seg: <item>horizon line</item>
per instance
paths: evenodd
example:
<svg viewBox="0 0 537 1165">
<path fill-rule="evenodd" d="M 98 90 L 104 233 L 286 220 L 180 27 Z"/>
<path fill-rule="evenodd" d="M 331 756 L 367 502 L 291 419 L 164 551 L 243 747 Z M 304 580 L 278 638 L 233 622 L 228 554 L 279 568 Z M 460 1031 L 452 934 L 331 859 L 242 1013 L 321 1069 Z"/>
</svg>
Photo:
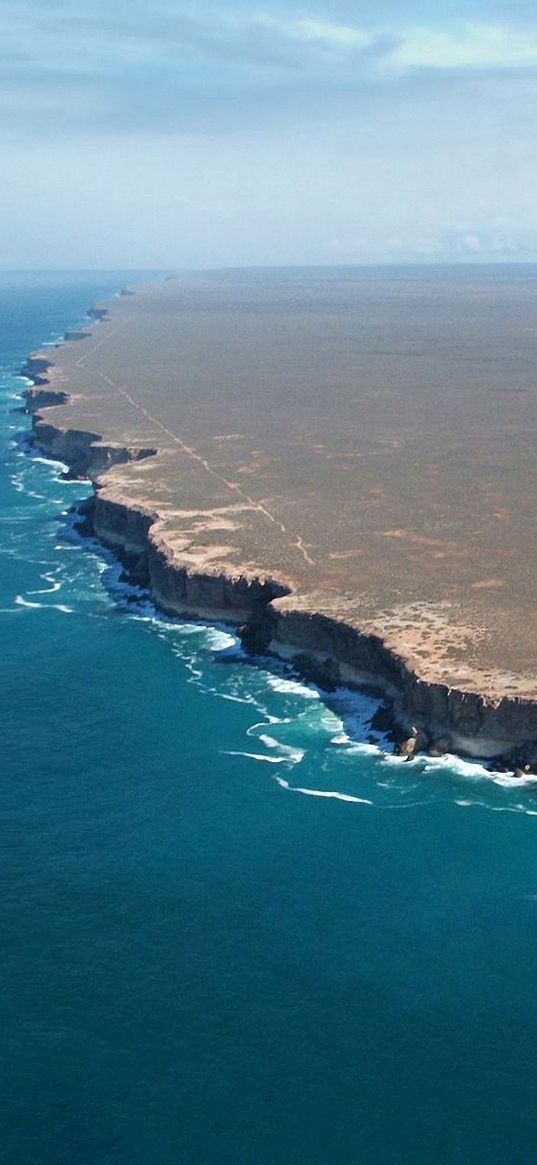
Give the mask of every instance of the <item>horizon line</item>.
<svg viewBox="0 0 537 1165">
<path fill-rule="evenodd" d="M 440 258 L 363 261 L 347 261 L 332 263 L 325 262 L 321 263 L 272 263 L 230 264 L 225 265 L 176 267 L 154 265 L 132 266 L 115 265 L 90 267 L 84 266 L 57 267 L 41 266 L 0 266 L 0 274 L 94 274 L 111 272 L 134 273 L 153 273 L 174 276 L 225 271 L 286 270 L 330 270 L 343 268 L 362 269 L 420 267 L 424 268 L 439 267 L 482 267 L 537 266 L 537 254 L 536 257 L 512 259 L 444 259 Z"/>
</svg>

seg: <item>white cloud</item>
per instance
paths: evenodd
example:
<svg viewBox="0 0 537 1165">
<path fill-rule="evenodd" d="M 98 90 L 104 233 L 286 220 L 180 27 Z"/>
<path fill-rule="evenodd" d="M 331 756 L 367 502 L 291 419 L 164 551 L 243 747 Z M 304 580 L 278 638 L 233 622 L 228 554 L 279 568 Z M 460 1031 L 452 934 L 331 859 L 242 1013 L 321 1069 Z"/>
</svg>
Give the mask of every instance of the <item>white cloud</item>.
<svg viewBox="0 0 537 1165">
<path fill-rule="evenodd" d="M 466 233 L 462 238 L 461 242 L 463 247 L 467 252 L 475 254 L 481 252 L 485 249 L 484 247 L 482 238 L 475 233 Z"/>
<path fill-rule="evenodd" d="M 138 263 L 181 266 L 352 261 L 506 260 L 537 255 L 537 219 L 534 111 L 537 92 L 537 14 L 523 36 L 520 24 L 455 21 L 445 11 L 431 16 L 426 28 L 413 25 L 407 10 L 391 22 L 363 0 L 353 23 L 348 4 L 339 8 L 325 0 L 290 0 L 285 9 L 229 0 L 229 8 L 198 0 L 195 13 L 189 0 L 157 0 L 147 21 L 147 0 L 118 0 L 109 13 L 101 0 L 75 18 L 76 0 L 63 22 L 56 1 L 18 0 L 7 8 L 0 3 L 5 19 L 5 48 L 0 97 L 3 102 L 3 207 L 0 242 L 4 263 L 51 266 Z"/>
<path fill-rule="evenodd" d="M 280 31 L 285 35 L 295 40 L 318 44 L 323 46 L 342 49 L 353 48 L 363 48 L 373 43 L 375 37 L 369 32 L 355 26 L 348 26 L 326 21 L 302 18 L 279 24 Z"/>
<path fill-rule="evenodd" d="M 348 24 L 306 15 L 281 17 L 267 11 L 230 17 L 234 27 L 256 31 L 267 40 L 285 40 L 303 48 L 305 54 L 308 49 L 322 49 L 341 54 L 343 61 L 354 51 L 359 52 L 375 45 L 382 45 L 381 70 L 383 74 L 409 72 L 424 68 L 435 70 L 506 68 L 537 65 L 537 30 L 510 27 L 508 23 L 494 24 L 481 21 L 452 23 L 442 18 L 428 25 L 414 26 L 400 20 L 388 25 L 371 21 L 366 24 Z"/>
<path fill-rule="evenodd" d="M 423 27 L 403 30 L 399 44 L 390 55 L 389 60 L 402 69 L 411 70 L 416 68 L 443 69 L 455 69 L 493 67 L 506 68 L 537 63 L 537 36 L 530 33 L 524 34 L 504 26 L 479 23 L 462 24 L 449 31 Z"/>
<path fill-rule="evenodd" d="M 381 68 L 383 74 L 409 72 L 424 68 L 435 70 L 506 68 L 537 65 L 537 32 L 530 29 L 524 31 L 505 24 L 494 24 L 483 22 L 459 22 L 450 26 L 449 21 L 439 21 L 427 26 L 413 26 L 399 22 L 389 25 L 370 23 L 366 26 L 359 24 L 346 24 L 306 16 L 282 18 L 267 12 L 238 17 L 238 23 L 272 37 L 285 39 L 310 48 L 320 48 L 340 52 L 343 58 L 353 50 L 360 51 L 382 43 Z"/>
<path fill-rule="evenodd" d="M 117 76 L 141 84 L 148 72 L 173 68 L 196 84 L 207 68 L 237 73 L 257 67 L 278 71 L 282 64 L 298 74 L 317 70 L 328 85 L 337 78 L 386 81 L 424 69 L 432 71 L 497 69 L 537 66 L 537 21 L 523 30 L 516 24 L 484 22 L 453 22 L 441 15 L 427 24 L 416 26 L 400 18 L 389 23 L 369 18 L 354 23 L 325 18 L 306 9 L 288 9 L 285 15 L 270 9 L 215 8 L 202 2 L 194 12 L 188 4 L 165 14 L 157 8 L 154 18 L 142 20 L 138 9 L 106 12 L 101 0 L 96 0 L 99 17 L 91 19 L 76 8 L 71 11 L 53 5 L 7 5 L 0 2 L 3 24 L 3 63 L 9 74 L 26 75 L 30 84 L 33 73 L 56 73 L 79 77 Z"/>
<path fill-rule="evenodd" d="M 355 25 L 348 25 L 307 16 L 284 18 L 267 13 L 252 13 L 233 18 L 234 27 L 265 34 L 267 39 L 277 39 L 293 43 L 297 46 L 345 52 L 349 50 L 364 49 L 374 43 L 377 33 Z"/>
</svg>

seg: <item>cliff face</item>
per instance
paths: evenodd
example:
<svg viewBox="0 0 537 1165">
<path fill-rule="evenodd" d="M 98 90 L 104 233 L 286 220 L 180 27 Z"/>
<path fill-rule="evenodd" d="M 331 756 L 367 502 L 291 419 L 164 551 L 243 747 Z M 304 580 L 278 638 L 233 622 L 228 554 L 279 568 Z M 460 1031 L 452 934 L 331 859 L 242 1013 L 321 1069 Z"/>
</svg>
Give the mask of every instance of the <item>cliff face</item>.
<svg viewBox="0 0 537 1165">
<path fill-rule="evenodd" d="M 286 588 L 273 579 L 249 578 L 243 575 L 229 576 L 222 572 L 199 572 L 181 565 L 158 535 L 149 538 L 148 564 L 151 589 L 156 602 L 163 610 L 173 613 L 210 614 L 239 624 L 261 610 L 276 597 L 286 593 Z"/>
<path fill-rule="evenodd" d="M 143 459 L 154 454 L 156 450 L 145 448 L 131 448 L 119 445 L 104 444 L 101 440 L 99 434 L 77 429 L 59 429 L 44 420 L 39 413 L 34 416 L 33 439 L 40 449 L 53 459 L 66 462 L 73 477 L 94 479 L 113 465 L 126 463 L 130 461 Z M 58 399 L 53 403 L 61 403 Z"/>
<path fill-rule="evenodd" d="M 93 508 L 93 530 L 99 539 L 125 556 L 135 573 L 149 585 L 156 604 L 167 613 L 201 615 L 243 624 L 240 631 L 245 648 L 256 655 L 270 652 L 291 661 L 328 690 L 339 684 L 354 686 L 368 684 L 383 690 L 393 703 L 397 720 L 404 734 L 415 725 L 430 742 L 448 739 L 452 749 L 469 755 L 492 758 L 513 753 L 512 761 L 537 760 L 537 706 L 533 702 L 515 698 L 493 703 L 476 694 L 433 683 L 417 676 L 378 636 L 363 633 L 345 622 L 296 606 L 288 588 L 276 580 L 192 571 L 170 550 L 160 532 L 158 515 L 144 508 L 108 499 L 104 482 L 99 483 Z"/>
<path fill-rule="evenodd" d="M 64 342 L 71 342 L 81 340 L 88 338 L 91 334 L 88 330 L 76 329 L 74 330 L 69 330 L 65 333 L 64 338 Z"/>
<path fill-rule="evenodd" d="M 28 412 L 33 413 L 43 408 L 64 404 L 68 401 L 69 394 L 63 390 L 53 389 L 49 386 L 45 376 L 40 379 L 36 376 L 34 383 L 37 386 L 42 383 L 43 387 L 35 387 L 25 390 L 24 395 L 26 402 L 26 408 Z"/>
<path fill-rule="evenodd" d="M 418 674 L 376 634 L 368 634 L 334 615 L 326 616 L 293 596 L 288 586 L 278 580 L 219 570 L 195 570 L 167 545 L 158 513 L 134 502 L 111 497 L 103 473 L 112 466 L 156 455 L 155 448 L 105 444 L 98 433 L 79 429 L 63 429 L 54 424 L 51 406 L 68 401 L 70 395 L 48 381 L 48 361 L 38 354 L 29 358 L 24 371 L 39 383 L 25 392 L 27 410 L 33 414 L 33 439 L 37 447 L 52 458 L 66 463 L 72 475 L 93 480 L 95 495 L 88 515 L 94 533 L 102 542 L 116 550 L 129 565 L 136 580 L 149 586 L 157 605 L 167 613 L 219 618 L 242 624 L 241 635 L 246 649 L 258 653 L 269 651 L 290 660 L 324 687 L 369 683 L 384 691 L 393 703 L 395 718 L 404 733 L 418 728 L 423 740 L 445 742 L 452 750 L 479 757 L 503 757 L 512 764 L 537 763 L 537 703 L 515 697 L 493 702 L 477 694 L 429 682 Z M 95 318 L 104 318 L 106 310 L 94 309 Z"/>
<path fill-rule="evenodd" d="M 51 361 L 44 357 L 35 353 L 31 353 L 28 357 L 21 370 L 21 374 L 35 381 L 37 376 L 47 373 L 51 366 Z"/>
<path fill-rule="evenodd" d="M 527 745 L 518 759 L 534 762 L 537 757 L 537 707 L 534 702 L 516 698 L 505 698 L 495 704 L 476 694 L 429 682 L 415 674 L 401 658 L 385 645 L 379 636 L 365 634 L 338 619 L 294 608 L 292 597 L 274 601 L 247 630 L 245 638 L 252 650 L 262 651 L 269 650 L 285 658 L 310 658 L 316 661 L 316 678 L 327 685 L 369 683 L 381 688 L 393 699 L 399 723 L 405 731 L 415 724 L 430 741 L 448 738 L 453 750 L 480 757 L 497 757 Z"/>
<path fill-rule="evenodd" d="M 265 608 L 272 599 L 287 593 L 287 589 L 274 580 L 240 576 L 232 577 L 220 571 L 197 571 L 181 563 L 180 559 L 168 546 L 160 531 L 159 514 L 144 508 L 107 498 L 105 485 L 101 482 L 97 486 L 91 517 L 93 532 L 104 544 L 118 551 L 137 576 L 144 579 L 160 609 L 172 614 L 203 614 L 239 623 Z"/>
<path fill-rule="evenodd" d="M 107 498 L 102 488 L 96 490 L 92 511 L 92 525 L 96 536 L 112 548 L 117 547 L 125 554 L 134 558 L 148 554 L 150 544 L 149 533 L 152 526 L 157 520 L 158 514 L 143 508 L 120 503 Z"/>
</svg>

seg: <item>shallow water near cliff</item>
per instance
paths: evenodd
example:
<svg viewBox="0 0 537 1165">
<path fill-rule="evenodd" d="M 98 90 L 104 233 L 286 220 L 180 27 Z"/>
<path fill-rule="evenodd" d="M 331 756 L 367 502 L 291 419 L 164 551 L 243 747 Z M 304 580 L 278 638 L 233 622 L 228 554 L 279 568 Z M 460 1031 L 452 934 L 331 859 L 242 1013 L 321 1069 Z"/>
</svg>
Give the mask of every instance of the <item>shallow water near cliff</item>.
<svg viewBox="0 0 537 1165">
<path fill-rule="evenodd" d="M 537 792 L 456 759 L 402 763 L 368 738 L 373 697 L 341 692 L 327 702 L 283 667 L 245 660 L 230 629 L 160 618 L 147 600 L 124 587 L 112 558 L 75 535 L 67 510 L 89 487 L 61 480 L 61 467 L 27 456 L 13 440 L 29 423 L 16 409 L 23 384 L 16 374 L 29 350 L 79 324 L 91 299 L 117 291 L 126 276 L 94 274 L 0 277 L 2 461 L 0 523 L 3 753 L 2 784 L 7 841 L 0 899 L 4 925 L 3 994 L 7 1051 L 2 1080 L 3 1158 L 6 1162 L 225 1165 L 352 1165 L 364 1162 L 533 1162 L 536 1127 Z"/>
</svg>

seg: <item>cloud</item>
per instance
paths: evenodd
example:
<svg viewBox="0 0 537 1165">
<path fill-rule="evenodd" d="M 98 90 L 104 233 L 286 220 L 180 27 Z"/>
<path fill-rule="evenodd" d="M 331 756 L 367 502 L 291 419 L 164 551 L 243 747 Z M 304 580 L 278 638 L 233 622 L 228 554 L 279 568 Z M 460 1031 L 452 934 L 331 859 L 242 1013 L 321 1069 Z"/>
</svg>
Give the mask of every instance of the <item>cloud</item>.
<svg viewBox="0 0 537 1165">
<path fill-rule="evenodd" d="M 94 0 L 91 8 L 74 3 L 0 2 L 4 41 L 0 62 L 0 95 L 3 136 L 38 133 L 52 136 L 70 131 L 105 133 L 172 130 L 240 132 L 246 124 L 262 127 L 285 117 L 293 123 L 346 116 L 351 108 L 366 114 L 372 104 L 408 99 L 414 85 L 466 81 L 531 76 L 537 73 L 537 21 L 530 25 L 455 21 L 439 16 L 426 23 L 410 22 L 410 6 L 404 22 L 400 10 L 377 9 L 364 0 L 360 20 L 349 19 L 349 6 L 314 2 L 310 10 L 271 2 L 261 9 L 236 0 L 228 7 L 159 1 L 150 10 L 145 0 L 116 0 L 113 9 L 102 0 Z"/>
<path fill-rule="evenodd" d="M 390 64 L 407 70 L 422 69 L 439 70 L 452 69 L 479 70 L 485 68 L 509 69 L 537 65 L 537 33 L 530 31 L 524 32 L 504 26 L 481 23 L 466 23 L 449 30 L 422 27 L 406 30 L 390 58 Z"/>
<path fill-rule="evenodd" d="M 375 41 L 375 34 L 360 27 L 341 24 L 330 21 L 311 18 L 301 18 L 292 20 L 280 19 L 275 16 L 258 14 L 245 18 L 242 23 L 267 32 L 306 45 L 311 45 L 338 50 L 359 49 L 370 47 Z"/>
<path fill-rule="evenodd" d="M 534 111 L 537 98 L 537 16 L 524 0 L 452 0 L 443 9 L 429 0 L 353 0 L 224 0 L 218 5 L 202 0 L 133 0 L 46 0 L 0 0 L 3 41 L 0 59 L 0 97 L 5 209 L 0 226 L 1 253 L 16 265 L 25 246 L 42 263 L 128 263 L 198 265 L 245 263 L 516 258 L 536 253 Z"/>
<path fill-rule="evenodd" d="M 93 10 L 74 5 L 0 2 L 0 3 L 3 32 L 2 75 L 6 78 L 24 75 L 30 88 L 38 75 L 51 78 L 64 72 L 71 77 L 120 80 L 125 84 L 151 84 L 165 89 L 171 75 L 178 73 L 193 89 L 207 83 L 255 88 L 257 82 L 282 82 L 282 73 L 297 78 L 315 73 L 319 85 L 329 88 L 343 82 L 348 85 L 365 80 L 377 84 L 396 80 L 402 75 L 425 69 L 432 71 L 531 68 L 537 65 L 537 24 L 522 28 L 518 24 L 436 20 L 419 25 L 395 19 L 372 19 L 372 5 L 364 2 L 361 21 L 329 19 L 317 4 L 312 12 L 291 12 L 272 4 L 262 10 L 242 5 L 224 8 L 206 4 L 156 4 L 151 10 L 145 3 L 117 0 L 113 11 L 101 0 L 96 0 Z"/>
</svg>

